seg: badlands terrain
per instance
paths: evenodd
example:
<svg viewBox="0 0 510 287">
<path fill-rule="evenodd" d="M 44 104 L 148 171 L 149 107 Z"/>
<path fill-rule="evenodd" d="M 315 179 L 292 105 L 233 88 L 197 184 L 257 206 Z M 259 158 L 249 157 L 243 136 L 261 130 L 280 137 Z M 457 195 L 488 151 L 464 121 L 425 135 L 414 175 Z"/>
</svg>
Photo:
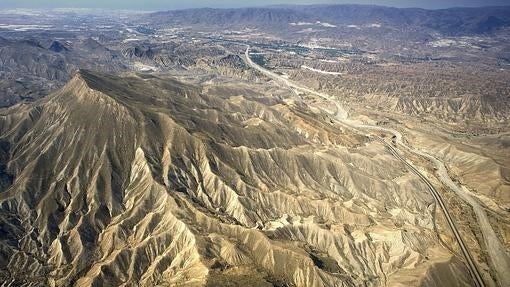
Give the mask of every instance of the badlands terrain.
<svg viewBox="0 0 510 287">
<path fill-rule="evenodd" d="M 0 286 L 510 286 L 510 7 L 496 7 L 431 10 L 352 5 L 317 5 L 230 9 L 197 9 L 149 13 L 65 9 L 0 11 Z"/>
</svg>

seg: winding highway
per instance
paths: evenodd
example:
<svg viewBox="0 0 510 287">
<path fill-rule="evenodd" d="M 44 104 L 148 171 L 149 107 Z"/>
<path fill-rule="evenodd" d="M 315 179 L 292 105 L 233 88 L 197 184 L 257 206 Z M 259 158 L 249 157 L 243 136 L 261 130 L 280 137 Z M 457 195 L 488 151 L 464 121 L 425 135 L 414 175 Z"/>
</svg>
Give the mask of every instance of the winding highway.
<svg viewBox="0 0 510 287">
<path fill-rule="evenodd" d="M 392 145 L 383 140 L 384 139 L 378 138 L 390 151 L 395 157 L 405 164 L 408 169 L 416 175 L 426 184 L 428 189 L 433 196 L 436 201 L 439 205 L 451 229 L 465 259 L 476 286 L 485 286 L 481 276 L 477 267 L 468 249 L 465 244 L 463 239 L 456 226 L 440 194 L 425 176 L 416 168 L 404 158 L 400 154 Z"/>
<path fill-rule="evenodd" d="M 468 190 L 455 184 L 448 174 L 446 167 L 441 161 L 427 153 L 409 147 L 403 140 L 402 134 L 395 130 L 378 126 L 361 124 L 348 118 L 348 111 L 343 107 L 329 95 L 303 87 L 268 70 L 258 65 L 252 61 L 249 55 L 249 45 L 245 53 L 245 59 L 248 65 L 265 75 L 286 85 L 296 90 L 318 96 L 325 99 L 332 101 L 337 108 L 337 112 L 332 115 L 338 123 L 356 130 L 369 136 L 373 136 L 368 131 L 380 131 L 392 134 L 395 138 L 396 144 L 409 152 L 425 158 L 434 164 L 436 169 L 439 180 L 446 186 L 453 191 L 473 208 L 483 236 L 488 254 L 497 277 L 499 285 L 503 287 L 510 286 L 510 257 L 505 248 L 501 243 L 490 223 L 487 215 L 484 209 L 473 197 Z M 486 286 L 483 279 L 449 211 L 440 194 L 430 182 L 414 165 L 404 158 L 400 152 L 392 145 L 380 138 L 378 138 L 389 150 L 395 157 L 399 160 L 412 172 L 416 175 L 427 185 L 428 189 L 440 207 L 443 213 L 464 258 L 473 280 L 474 285 L 480 287 Z M 331 114 L 329 111 L 325 110 L 327 113 Z"/>
</svg>

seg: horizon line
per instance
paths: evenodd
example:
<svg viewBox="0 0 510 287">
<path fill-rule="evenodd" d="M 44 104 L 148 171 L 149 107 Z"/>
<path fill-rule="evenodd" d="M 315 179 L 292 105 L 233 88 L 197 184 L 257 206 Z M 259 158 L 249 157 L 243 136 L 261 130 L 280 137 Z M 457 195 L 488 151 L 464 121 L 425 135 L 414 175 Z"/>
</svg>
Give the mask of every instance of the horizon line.
<svg viewBox="0 0 510 287">
<path fill-rule="evenodd" d="M 355 6 L 378 7 L 401 9 L 410 9 L 433 10 L 462 9 L 492 8 L 505 7 L 510 7 L 510 4 L 506 5 L 486 5 L 464 6 L 455 6 L 440 8 L 426 8 L 413 6 L 405 7 L 399 7 L 387 5 L 375 4 L 338 3 L 318 3 L 316 4 L 281 4 L 259 5 L 253 5 L 233 7 L 221 7 L 207 6 L 199 7 L 177 8 L 158 8 L 154 9 L 134 8 L 124 8 L 102 7 L 32 7 L 15 6 L 9 7 L 0 7 L 0 11 L 19 10 L 43 11 L 54 10 L 75 10 L 101 11 L 99 10 L 108 11 L 142 12 L 144 13 L 188 10 L 207 9 L 213 9 L 222 10 L 235 9 L 258 8 L 266 8 L 273 9 L 277 8 L 294 7 L 319 6 Z"/>
</svg>

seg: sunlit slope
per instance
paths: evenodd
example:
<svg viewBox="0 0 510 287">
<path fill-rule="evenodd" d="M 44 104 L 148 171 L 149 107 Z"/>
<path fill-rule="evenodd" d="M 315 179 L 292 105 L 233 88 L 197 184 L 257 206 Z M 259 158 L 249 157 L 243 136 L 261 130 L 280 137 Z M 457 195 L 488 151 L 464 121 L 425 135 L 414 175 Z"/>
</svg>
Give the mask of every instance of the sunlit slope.
<svg viewBox="0 0 510 287">
<path fill-rule="evenodd" d="M 31 105 L 19 105 L 0 112 L 0 280 L 18 285 L 95 286 L 123 285 L 223 286 L 224 282 L 245 286 L 382 286 L 386 285 L 469 286 L 469 275 L 464 266 L 439 244 L 434 223 L 434 202 L 422 182 L 388 153 L 382 145 L 332 124 L 325 114 L 316 114 L 303 103 L 266 95 L 242 85 L 193 86 L 168 79 L 134 76 L 121 78 L 80 70 L 63 89 Z"/>
</svg>

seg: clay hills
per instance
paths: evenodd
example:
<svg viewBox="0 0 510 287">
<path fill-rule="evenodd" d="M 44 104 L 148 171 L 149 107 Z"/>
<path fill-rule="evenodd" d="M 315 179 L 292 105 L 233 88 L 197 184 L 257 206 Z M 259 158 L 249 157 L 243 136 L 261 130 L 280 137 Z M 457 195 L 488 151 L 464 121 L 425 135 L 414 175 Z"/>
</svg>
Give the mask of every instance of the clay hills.
<svg viewBox="0 0 510 287">
<path fill-rule="evenodd" d="M 331 123 L 327 116 L 294 99 L 260 94 L 249 85 L 207 84 L 195 85 L 149 75 L 112 76 L 81 69 L 63 88 L 38 101 L 16 105 L 0 111 L 0 253 L 0 281 L 15 285 L 50 286 L 154 286 L 319 286 L 374 286 L 427 285 L 470 286 L 471 279 L 463 264 L 442 245 L 436 233 L 434 201 L 419 178 L 411 173 L 378 142 Z"/>
</svg>

